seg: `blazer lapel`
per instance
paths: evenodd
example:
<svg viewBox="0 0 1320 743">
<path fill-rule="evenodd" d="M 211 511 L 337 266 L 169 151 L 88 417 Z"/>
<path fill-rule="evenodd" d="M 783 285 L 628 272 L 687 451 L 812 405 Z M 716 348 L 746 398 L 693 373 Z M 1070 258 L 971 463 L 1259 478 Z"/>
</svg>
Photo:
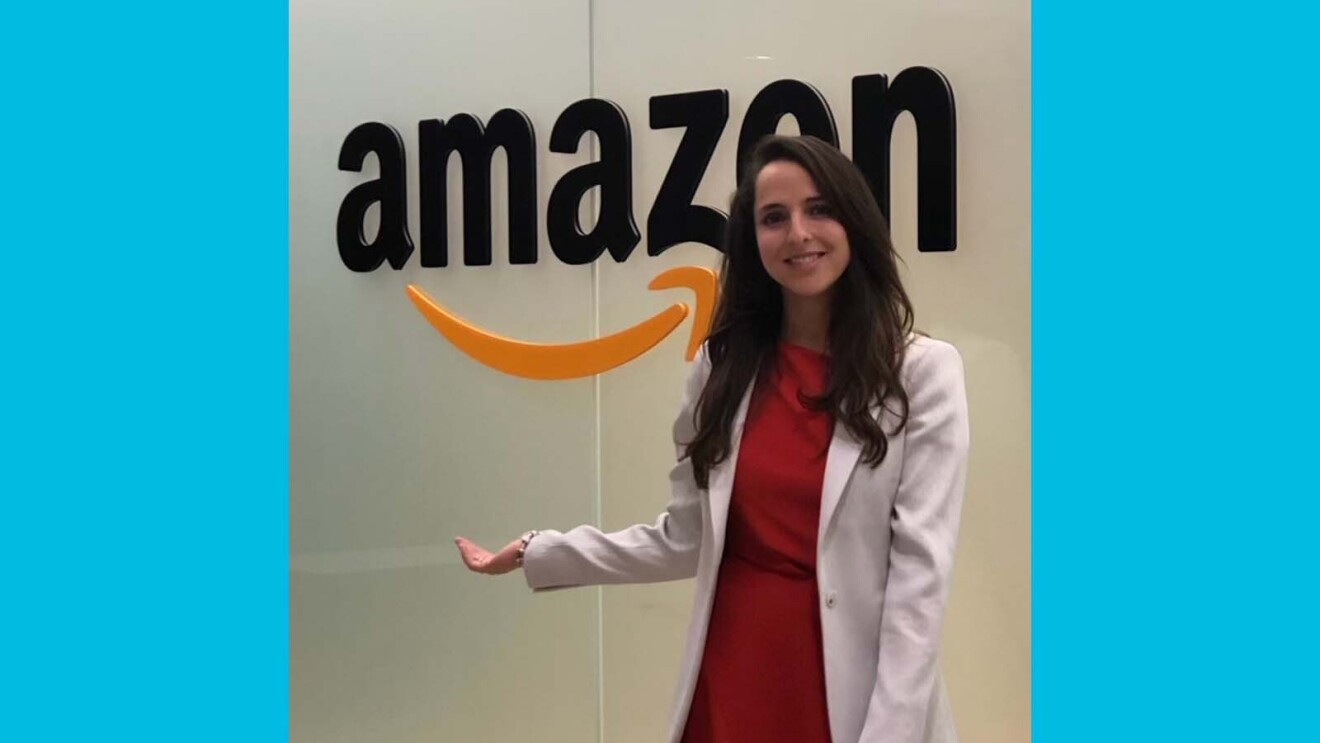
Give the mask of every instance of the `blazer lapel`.
<svg viewBox="0 0 1320 743">
<path fill-rule="evenodd" d="M 713 538 L 713 554 L 717 563 L 722 556 L 727 518 L 742 436 L 752 392 L 755 387 L 755 377 L 744 393 L 732 425 L 729 457 L 712 469 L 708 491 Z"/>
<path fill-rule="evenodd" d="M 853 437 L 844 424 L 836 422 L 827 456 L 822 492 L 818 538 L 818 549 L 823 548 L 830 525 L 847 483 L 861 455 L 862 445 Z"/>
</svg>

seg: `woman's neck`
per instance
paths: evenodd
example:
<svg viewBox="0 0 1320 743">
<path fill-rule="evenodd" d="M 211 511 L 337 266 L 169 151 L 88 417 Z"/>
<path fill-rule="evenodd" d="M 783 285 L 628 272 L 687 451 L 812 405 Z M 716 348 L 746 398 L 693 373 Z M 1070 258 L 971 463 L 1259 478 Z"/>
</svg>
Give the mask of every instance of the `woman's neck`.
<svg viewBox="0 0 1320 743">
<path fill-rule="evenodd" d="M 807 298 L 791 296 L 786 293 L 783 302 L 782 339 L 788 343 L 824 353 L 828 351 L 830 304 L 828 295 Z"/>
</svg>

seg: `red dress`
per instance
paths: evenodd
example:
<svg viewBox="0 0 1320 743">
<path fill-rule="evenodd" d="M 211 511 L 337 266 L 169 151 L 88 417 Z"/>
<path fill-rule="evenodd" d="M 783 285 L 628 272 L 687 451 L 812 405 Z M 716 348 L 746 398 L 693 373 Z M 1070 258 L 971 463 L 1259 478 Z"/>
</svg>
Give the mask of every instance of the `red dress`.
<svg viewBox="0 0 1320 743">
<path fill-rule="evenodd" d="M 750 402 L 735 472 L 724 549 L 700 670 L 683 737 L 683 743 L 827 743 L 830 739 L 826 702 L 816 566 L 817 536 L 826 454 L 833 427 L 831 414 L 806 409 L 797 393 L 819 394 L 826 380 L 827 356 L 805 348 L 780 342 L 775 367 L 759 377 Z"/>
</svg>

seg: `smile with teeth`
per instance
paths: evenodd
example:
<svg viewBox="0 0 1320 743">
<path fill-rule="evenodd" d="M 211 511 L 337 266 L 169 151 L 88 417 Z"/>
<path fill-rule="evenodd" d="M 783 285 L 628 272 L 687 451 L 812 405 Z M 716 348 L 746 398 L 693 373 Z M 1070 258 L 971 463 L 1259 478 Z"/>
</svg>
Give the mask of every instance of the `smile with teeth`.
<svg viewBox="0 0 1320 743">
<path fill-rule="evenodd" d="M 824 255 L 824 252 L 812 252 L 798 255 L 788 258 L 785 262 L 795 266 L 802 266 L 812 264 Z"/>
</svg>

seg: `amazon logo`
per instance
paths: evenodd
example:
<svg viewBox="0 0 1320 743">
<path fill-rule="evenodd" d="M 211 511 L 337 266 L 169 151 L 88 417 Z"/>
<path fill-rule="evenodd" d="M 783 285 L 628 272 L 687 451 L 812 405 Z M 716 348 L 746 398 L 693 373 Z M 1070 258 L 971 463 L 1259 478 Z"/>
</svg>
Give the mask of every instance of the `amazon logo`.
<svg viewBox="0 0 1320 743">
<path fill-rule="evenodd" d="M 454 153 L 461 159 L 463 266 L 491 266 L 491 160 L 496 149 L 504 149 L 508 166 L 508 261 L 515 266 L 538 263 L 537 140 L 531 120 L 521 111 L 505 107 L 485 122 L 468 113 L 418 122 L 420 230 L 418 252 L 408 228 L 406 159 L 403 139 L 394 127 L 377 121 L 360 124 L 346 136 L 339 153 L 339 170 L 359 173 L 368 155 L 376 155 L 379 177 L 354 186 L 344 197 L 337 215 L 336 238 L 341 261 L 350 271 L 371 272 L 386 264 L 399 271 L 416 251 L 423 268 L 450 267 L 447 166 Z M 871 73 L 852 78 L 853 160 L 864 173 L 886 218 L 890 203 L 890 143 L 895 120 L 904 112 L 912 114 L 917 130 L 917 243 L 921 253 L 956 250 L 956 129 L 953 91 L 946 77 L 930 67 L 910 67 L 893 77 Z M 551 153 L 575 154 L 588 131 L 596 135 L 599 159 L 566 172 L 551 189 L 545 216 L 549 247 L 557 261 L 586 266 L 607 254 L 618 263 L 629 259 L 642 240 L 633 214 L 632 135 L 627 115 L 615 102 L 587 98 L 569 105 L 554 122 L 547 147 Z M 639 357 L 676 329 L 691 312 L 680 302 L 621 332 L 601 338 L 561 344 L 539 343 L 505 337 L 456 315 L 418 286 L 408 285 L 405 292 L 424 319 L 454 346 L 487 367 L 530 379 L 568 379 L 601 373 Z M 649 99 L 649 128 L 685 130 L 647 216 L 647 256 L 657 256 L 674 245 L 693 241 L 721 251 L 727 214 L 692 202 L 729 120 L 728 90 L 718 89 L 655 96 Z M 792 115 L 803 132 L 840 146 L 831 106 L 814 86 L 788 78 L 767 85 L 753 98 L 739 125 L 735 179 L 741 182 L 744 157 L 761 137 L 775 132 L 782 117 Z M 653 290 L 684 288 L 692 292 L 694 309 L 686 356 L 691 361 L 705 336 L 717 294 L 715 273 L 703 267 L 685 266 L 660 273 L 648 285 Z M 585 231 L 578 218 L 581 202 L 592 189 L 599 189 L 598 219 Z M 378 228 L 372 240 L 366 237 L 366 215 L 371 206 L 378 205 Z"/>
</svg>

